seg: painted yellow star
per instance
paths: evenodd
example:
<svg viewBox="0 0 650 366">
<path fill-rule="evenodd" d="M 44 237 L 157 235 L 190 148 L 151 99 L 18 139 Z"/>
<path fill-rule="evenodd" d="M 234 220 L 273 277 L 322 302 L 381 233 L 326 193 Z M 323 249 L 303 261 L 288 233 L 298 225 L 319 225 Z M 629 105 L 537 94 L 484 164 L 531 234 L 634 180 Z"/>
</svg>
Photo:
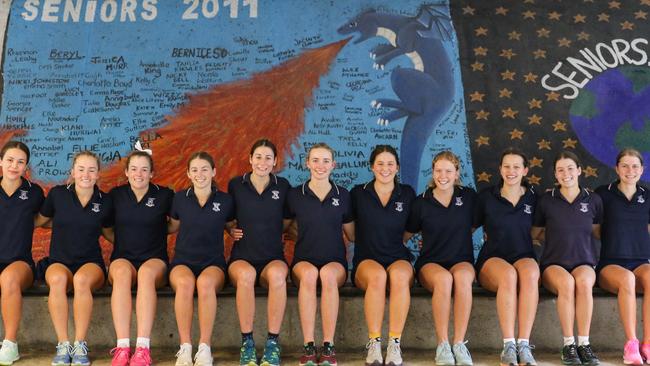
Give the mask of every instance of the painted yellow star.
<svg viewBox="0 0 650 366">
<path fill-rule="evenodd" d="M 532 11 L 528 10 L 522 13 L 523 19 L 535 19 L 535 17 L 536 13 Z"/>
<path fill-rule="evenodd" d="M 643 5 L 650 6 L 650 0 L 640 0 L 641 5 Z"/>
<path fill-rule="evenodd" d="M 558 120 L 552 125 L 553 127 L 553 131 L 567 131 L 566 127 L 566 123 Z"/>
<path fill-rule="evenodd" d="M 483 71 L 484 69 L 484 64 L 480 62 L 477 61 L 470 65 L 472 69 L 472 71 Z"/>
<path fill-rule="evenodd" d="M 475 139 L 475 140 L 478 145 L 478 147 L 481 147 L 483 145 L 489 146 L 489 139 L 491 138 L 484 136 L 479 136 L 479 138 Z"/>
<path fill-rule="evenodd" d="M 514 31 L 509 32 L 508 35 L 508 39 L 511 40 L 520 40 L 522 33 L 517 32 L 513 30 Z"/>
<path fill-rule="evenodd" d="M 483 102 L 483 98 L 485 97 L 485 94 L 478 91 L 476 91 L 470 94 L 469 94 L 471 103 L 472 102 L 476 101 L 480 102 Z"/>
<path fill-rule="evenodd" d="M 495 14 L 497 15 L 501 15 L 505 16 L 509 10 L 510 9 L 505 8 L 502 6 L 499 7 L 495 9 Z"/>
<path fill-rule="evenodd" d="M 469 14 L 470 15 L 474 15 L 475 11 L 475 9 L 470 6 L 467 6 L 462 8 L 463 12 L 463 15 Z"/>
<path fill-rule="evenodd" d="M 622 23 L 620 23 L 621 27 L 621 30 L 633 30 L 634 26 L 634 23 L 632 23 L 626 20 Z"/>
<path fill-rule="evenodd" d="M 483 27 L 479 27 L 474 30 L 476 36 L 487 36 L 488 32 L 488 29 Z"/>
<path fill-rule="evenodd" d="M 512 140 L 516 139 L 520 139 L 521 140 L 524 133 L 524 132 L 519 130 L 515 128 L 509 132 L 511 141 Z"/>
<path fill-rule="evenodd" d="M 548 13 L 548 19 L 551 20 L 560 20 L 561 14 L 555 11 Z"/>
<path fill-rule="evenodd" d="M 538 150 L 546 149 L 547 150 L 551 150 L 550 141 L 543 139 L 537 142 L 538 148 Z"/>
<path fill-rule="evenodd" d="M 506 88 L 504 88 L 499 90 L 499 98 L 511 98 L 512 93 L 513 92 Z"/>
<path fill-rule="evenodd" d="M 488 118 L 490 114 L 490 112 L 483 110 L 482 110 L 475 112 L 476 121 L 477 120 L 488 120 Z"/>
<path fill-rule="evenodd" d="M 577 34 L 577 39 L 580 40 L 589 40 L 590 36 L 589 34 L 583 31 L 581 31 L 581 32 Z"/>
<path fill-rule="evenodd" d="M 534 185 L 539 185 L 541 180 L 541 177 L 536 176 L 535 174 L 531 174 L 527 179 L 529 183 L 529 184 Z"/>
<path fill-rule="evenodd" d="M 534 98 L 527 102 L 529 109 L 536 109 L 534 108 L 541 109 L 542 107 L 542 101 Z"/>
<path fill-rule="evenodd" d="M 543 159 L 538 158 L 536 157 L 532 157 L 529 162 L 530 166 L 530 168 L 537 167 L 542 168 Z"/>
<path fill-rule="evenodd" d="M 610 16 L 608 14 L 604 13 L 601 13 L 597 15 L 599 21 L 609 22 L 609 20 Z"/>
<path fill-rule="evenodd" d="M 635 13 L 635 19 L 647 19 L 647 17 L 648 13 L 641 10 L 640 10 L 636 12 Z"/>
<path fill-rule="evenodd" d="M 546 56 L 546 51 L 541 49 L 536 49 L 538 50 L 533 51 L 534 59 L 544 58 L 545 60 Z"/>
<path fill-rule="evenodd" d="M 516 73 L 509 70 L 507 70 L 501 73 L 502 80 L 510 80 L 514 81 L 514 77 L 516 74 Z"/>
<path fill-rule="evenodd" d="M 518 54 L 514 53 L 512 49 L 502 49 L 500 55 L 498 56 L 506 58 L 509 60 L 513 59 L 511 58 L 517 55 Z"/>
<path fill-rule="evenodd" d="M 588 166 L 583 170 L 584 172 L 584 174 L 585 178 L 592 177 L 598 177 L 597 168 L 591 167 L 592 166 Z"/>
<path fill-rule="evenodd" d="M 532 124 L 539 125 L 541 124 L 542 117 L 535 114 L 531 115 L 533 116 L 528 117 L 529 125 L 534 125 Z"/>
<path fill-rule="evenodd" d="M 508 109 L 502 109 L 502 118 L 506 118 L 515 119 L 517 114 L 520 113 L 516 110 L 514 110 L 510 107 L 506 108 Z"/>
<path fill-rule="evenodd" d="M 492 175 L 487 173 L 487 172 L 484 171 L 479 174 L 477 174 L 477 182 L 484 182 L 489 183 Z"/>
<path fill-rule="evenodd" d="M 488 49 L 484 47 L 480 46 L 473 49 L 475 56 L 487 56 Z"/>
<path fill-rule="evenodd" d="M 537 33 L 537 37 L 540 38 L 548 38 L 550 33 L 551 32 L 547 29 L 545 28 L 541 28 L 536 31 Z"/>
<path fill-rule="evenodd" d="M 574 139 L 568 138 L 564 140 L 562 140 L 564 149 L 571 148 L 575 148 L 578 141 Z"/>
<path fill-rule="evenodd" d="M 566 37 L 562 37 L 564 38 L 558 39 L 558 46 L 561 47 L 570 47 L 572 41 L 566 38 Z"/>
<path fill-rule="evenodd" d="M 546 97 L 547 97 L 546 101 L 559 101 L 559 98 L 560 94 L 554 91 L 550 91 L 552 92 L 545 93 Z"/>
<path fill-rule="evenodd" d="M 585 23 L 587 17 L 581 14 L 578 14 L 573 17 L 574 21 L 574 24 L 581 23 Z"/>
<path fill-rule="evenodd" d="M 620 9 L 620 7 L 621 3 L 617 1 L 610 1 L 608 4 L 610 9 Z"/>
<path fill-rule="evenodd" d="M 531 72 L 530 72 L 524 75 L 524 81 L 526 83 L 530 82 L 535 83 L 538 77 L 539 76 Z"/>
</svg>

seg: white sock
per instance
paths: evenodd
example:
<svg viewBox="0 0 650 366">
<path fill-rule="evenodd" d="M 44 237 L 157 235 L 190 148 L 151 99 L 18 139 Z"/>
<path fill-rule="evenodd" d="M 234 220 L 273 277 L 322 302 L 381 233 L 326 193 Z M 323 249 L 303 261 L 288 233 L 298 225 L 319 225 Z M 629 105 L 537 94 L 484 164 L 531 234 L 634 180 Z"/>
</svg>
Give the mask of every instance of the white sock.
<svg viewBox="0 0 650 366">
<path fill-rule="evenodd" d="M 578 336 L 578 345 L 581 346 L 585 346 L 590 344 L 589 341 L 589 336 Z"/>
<path fill-rule="evenodd" d="M 136 347 L 145 348 L 150 348 L 150 338 L 142 337 L 137 337 L 136 343 Z"/>
<path fill-rule="evenodd" d="M 575 340 L 573 336 L 569 336 L 571 337 L 563 337 L 563 345 L 566 346 L 573 345 L 575 344 Z"/>
<path fill-rule="evenodd" d="M 528 344 L 529 343 L 529 339 L 521 339 L 521 338 L 517 340 L 517 344 L 526 343 Z"/>
<path fill-rule="evenodd" d="M 515 343 L 515 338 L 504 338 L 503 341 L 504 347 L 506 344 L 506 343 L 510 342 Z"/>
<path fill-rule="evenodd" d="M 120 339 L 117 339 L 117 347 L 120 348 L 126 348 L 130 347 L 130 342 L 129 338 L 124 338 Z"/>
</svg>

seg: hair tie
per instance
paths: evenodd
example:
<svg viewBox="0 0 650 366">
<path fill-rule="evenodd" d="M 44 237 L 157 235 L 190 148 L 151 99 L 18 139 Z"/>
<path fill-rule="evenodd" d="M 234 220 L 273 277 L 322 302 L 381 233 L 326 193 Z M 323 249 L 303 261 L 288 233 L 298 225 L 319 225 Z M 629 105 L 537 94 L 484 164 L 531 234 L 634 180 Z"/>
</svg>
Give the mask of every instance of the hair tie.
<svg viewBox="0 0 650 366">
<path fill-rule="evenodd" d="M 143 149 L 141 143 L 139 139 L 138 139 L 135 144 L 134 146 L 135 150 L 147 153 L 148 155 L 152 156 L 152 150 L 150 149 Z"/>
</svg>

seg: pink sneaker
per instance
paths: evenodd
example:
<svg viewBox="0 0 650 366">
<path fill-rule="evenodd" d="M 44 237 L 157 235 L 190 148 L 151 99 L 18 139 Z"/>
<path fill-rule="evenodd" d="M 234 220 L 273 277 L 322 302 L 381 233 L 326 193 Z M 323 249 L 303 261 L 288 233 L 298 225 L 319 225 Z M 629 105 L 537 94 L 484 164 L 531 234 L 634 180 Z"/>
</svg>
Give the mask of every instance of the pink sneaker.
<svg viewBox="0 0 650 366">
<path fill-rule="evenodd" d="M 633 339 L 627 341 L 624 347 L 624 353 L 623 360 L 624 364 L 638 365 L 642 365 L 644 363 L 642 358 L 639 352 L 639 342 L 637 339 Z"/>
<path fill-rule="evenodd" d="M 640 353 L 642 357 L 646 362 L 650 363 L 650 343 L 642 343 L 640 347 Z"/>
<path fill-rule="evenodd" d="M 114 347 L 110 352 L 113 356 L 111 366 L 129 366 L 130 348 L 128 347 Z"/>
<path fill-rule="evenodd" d="M 152 362 L 149 348 L 141 347 L 137 347 L 130 361 L 130 366 L 151 366 Z"/>
</svg>

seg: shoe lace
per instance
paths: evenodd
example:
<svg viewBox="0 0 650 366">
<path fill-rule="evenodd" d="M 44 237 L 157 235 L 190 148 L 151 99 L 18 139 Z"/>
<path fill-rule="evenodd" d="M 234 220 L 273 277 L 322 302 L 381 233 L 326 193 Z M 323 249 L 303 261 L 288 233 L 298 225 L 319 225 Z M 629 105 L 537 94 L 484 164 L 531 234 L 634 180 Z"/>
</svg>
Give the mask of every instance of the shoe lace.
<svg viewBox="0 0 650 366">
<path fill-rule="evenodd" d="M 596 357 L 591 347 L 591 345 L 583 345 L 582 348 L 584 356 L 584 358 L 591 359 L 596 358 Z"/>
<path fill-rule="evenodd" d="M 186 347 L 183 347 L 181 346 L 178 352 L 177 352 L 175 357 L 178 358 L 183 356 L 190 352 Z"/>
<path fill-rule="evenodd" d="M 62 355 L 71 354 L 73 351 L 73 347 L 69 344 L 57 344 L 56 349 L 56 354 L 58 355 Z"/>
<path fill-rule="evenodd" d="M 365 347 L 366 350 L 368 350 L 375 346 L 375 344 L 379 342 L 377 339 L 374 338 L 370 338 L 372 339 L 369 339 Z"/>
<path fill-rule="evenodd" d="M 146 351 L 146 348 L 142 347 L 137 347 L 131 359 L 134 360 L 141 361 L 145 363 L 151 363 L 151 360 L 150 353 Z"/>
<path fill-rule="evenodd" d="M 387 358 L 394 358 L 401 357 L 402 351 L 401 353 L 401 348 L 400 343 L 394 342 L 390 342 L 387 348 Z"/>
<path fill-rule="evenodd" d="M 322 355 L 328 357 L 333 355 L 334 353 L 335 355 L 335 350 L 333 345 L 324 345 L 322 349 Z"/>
<path fill-rule="evenodd" d="M 454 348 L 454 353 L 458 353 L 456 352 L 462 353 L 463 356 L 470 357 L 470 354 L 468 349 L 465 345 L 469 342 L 467 340 L 462 342 L 457 343 L 458 346 Z"/>
<path fill-rule="evenodd" d="M 112 349 L 111 349 L 109 353 L 110 354 L 114 356 L 114 358 L 128 358 L 129 354 L 129 352 L 128 348 L 124 347 L 116 347 Z"/>
<path fill-rule="evenodd" d="M 304 345 L 304 351 L 305 355 L 311 356 L 316 354 L 316 350 L 315 346 L 311 345 Z"/>
<path fill-rule="evenodd" d="M 577 349 L 575 346 L 576 345 L 569 345 L 567 349 L 567 356 L 570 358 L 578 358 Z"/>
<path fill-rule="evenodd" d="M 77 356 L 84 356 L 88 354 L 88 348 L 86 343 L 84 341 L 73 346 L 73 348 L 72 353 Z"/>
<path fill-rule="evenodd" d="M 203 357 L 208 358 L 212 356 L 208 353 L 208 348 L 204 347 L 199 347 L 198 351 L 197 352 L 194 357 L 195 364 L 198 362 L 196 361 Z M 205 356 L 203 355 L 206 354 Z"/>
</svg>

